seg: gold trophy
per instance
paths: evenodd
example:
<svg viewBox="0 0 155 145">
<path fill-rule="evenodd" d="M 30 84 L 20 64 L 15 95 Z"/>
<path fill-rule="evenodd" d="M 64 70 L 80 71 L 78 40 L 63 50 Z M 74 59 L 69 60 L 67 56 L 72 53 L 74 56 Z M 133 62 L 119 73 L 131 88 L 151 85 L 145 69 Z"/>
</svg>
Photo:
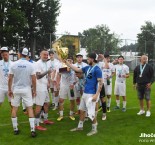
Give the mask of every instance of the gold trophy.
<svg viewBox="0 0 155 145">
<path fill-rule="evenodd" d="M 59 68 L 59 72 L 62 73 L 70 72 L 70 68 L 64 63 L 63 62 L 64 58 L 66 60 L 68 57 L 68 48 L 64 47 L 65 48 L 57 48 L 57 51 L 58 55 L 62 61 L 62 68 Z"/>
</svg>

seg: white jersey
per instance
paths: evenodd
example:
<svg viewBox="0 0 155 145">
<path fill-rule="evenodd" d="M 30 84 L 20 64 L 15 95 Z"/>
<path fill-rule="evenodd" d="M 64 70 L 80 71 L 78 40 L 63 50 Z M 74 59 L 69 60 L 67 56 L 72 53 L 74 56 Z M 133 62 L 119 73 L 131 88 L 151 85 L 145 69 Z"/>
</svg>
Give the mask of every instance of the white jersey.
<svg viewBox="0 0 155 145">
<path fill-rule="evenodd" d="M 58 70 L 60 65 L 60 61 L 57 59 L 52 60 L 54 61 L 50 60 L 47 62 L 47 63 L 50 68 L 50 69 L 57 70 Z"/>
<path fill-rule="evenodd" d="M 37 79 L 36 83 L 37 85 L 37 89 L 35 90 L 40 91 L 47 91 L 48 79 L 48 75 L 46 75 L 40 79 Z M 36 64 L 36 72 L 41 73 L 41 74 L 44 73 L 50 69 L 50 66 L 46 63 L 48 62 L 43 62 L 41 59 L 37 61 Z"/>
<path fill-rule="evenodd" d="M 16 93 L 24 93 L 28 91 L 29 90 L 31 90 L 31 86 L 32 82 L 31 77 L 33 75 L 35 75 L 35 73 L 33 65 L 25 59 L 21 59 L 17 61 L 12 64 L 9 71 L 9 74 L 13 74 L 14 78 L 13 76 L 13 92 Z"/>
<path fill-rule="evenodd" d="M 76 86 L 76 87 L 84 87 L 84 84 L 85 78 L 81 79 L 80 80 L 77 76 L 76 78 L 77 81 Z M 79 68 L 82 68 L 89 65 L 83 62 L 81 64 L 77 63 L 73 64 L 75 66 Z M 78 85 L 79 85 L 80 86 L 78 86 Z"/>
<path fill-rule="evenodd" d="M 74 83 L 76 81 L 75 77 L 75 73 L 72 69 L 70 72 L 64 73 L 61 74 L 60 87 L 60 88 L 64 87 L 68 87 Z"/>
<path fill-rule="evenodd" d="M 116 82 L 121 82 L 121 83 L 126 81 L 126 78 L 123 77 L 123 75 L 129 74 L 129 67 L 127 65 L 123 64 L 124 65 L 117 64 L 116 66 L 115 64 L 116 76 Z"/>
<path fill-rule="evenodd" d="M 6 61 L 2 60 L 0 62 L 0 90 L 8 90 L 8 76 L 9 70 L 11 66 L 13 63 L 12 61 L 4 62 Z"/>
<path fill-rule="evenodd" d="M 111 81 L 112 77 L 112 73 L 116 72 L 115 71 L 115 68 L 113 64 L 112 63 L 108 63 L 109 67 L 108 69 L 106 68 L 105 67 L 105 62 L 99 62 L 98 65 L 100 68 L 102 72 L 102 77 L 104 81 L 107 81 L 107 78 L 110 78 Z"/>
</svg>

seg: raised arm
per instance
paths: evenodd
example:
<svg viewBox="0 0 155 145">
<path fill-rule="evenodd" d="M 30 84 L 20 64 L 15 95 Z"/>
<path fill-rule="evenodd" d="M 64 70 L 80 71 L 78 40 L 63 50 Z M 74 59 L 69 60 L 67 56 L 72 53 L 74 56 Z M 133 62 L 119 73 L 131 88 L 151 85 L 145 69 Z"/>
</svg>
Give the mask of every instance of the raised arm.
<svg viewBox="0 0 155 145">
<path fill-rule="evenodd" d="M 77 72 L 83 72 L 81 68 L 78 68 L 71 64 L 66 60 L 65 61 L 66 65 L 72 69 Z"/>
</svg>

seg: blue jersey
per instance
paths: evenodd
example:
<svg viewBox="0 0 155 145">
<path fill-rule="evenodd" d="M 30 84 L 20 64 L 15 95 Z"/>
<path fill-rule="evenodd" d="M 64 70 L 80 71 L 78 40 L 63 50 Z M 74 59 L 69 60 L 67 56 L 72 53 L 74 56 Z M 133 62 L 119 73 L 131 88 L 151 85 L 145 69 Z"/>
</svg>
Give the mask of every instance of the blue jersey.
<svg viewBox="0 0 155 145">
<path fill-rule="evenodd" d="M 96 94 L 98 82 L 97 80 L 98 78 L 102 78 L 102 72 L 100 68 L 96 65 L 94 66 L 87 66 L 82 68 L 82 70 L 85 74 L 85 86 L 84 93 L 89 94 Z"/>
</svg>

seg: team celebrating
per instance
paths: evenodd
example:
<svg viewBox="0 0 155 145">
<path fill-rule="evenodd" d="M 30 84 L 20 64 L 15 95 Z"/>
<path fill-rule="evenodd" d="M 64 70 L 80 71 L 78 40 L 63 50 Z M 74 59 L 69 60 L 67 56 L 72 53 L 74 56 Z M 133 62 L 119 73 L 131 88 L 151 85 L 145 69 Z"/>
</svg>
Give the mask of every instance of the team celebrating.
<svg viewBox="0 0 155 145">
<path fill-rule="evenodd" d="M 40 54 L 40 59 L 35 62 L 30 59 L 28 48 L 20 48 L 18 54 L 18 60 L 13 62 L 9 58 L 9 51 L 8 47 L 1 47 L 1 53 L 2 59 L 0 62 L 0 106 L 4 101 L 5 97 L 7 97 L 11 110 L 11 117 L 14 134 L 17 135 L 21 132 L 18 127 L 18 119 L 17 115 L 18 109 L 22 101 L 23 112 L 28 115 L 29 119 L 31 136 L 36 137 L 36 130 L 44 131 L 48 129 L 40 124 L 50 125 L 55 123 L 49 120 L 49 112 L 51 107 L 55 110 L 59 110 L 57 121 L 59 122 L 64 120 L 64 104 L 66 99 L 68 98 L 70 104 L 69 117 L 73 122 L 76 118 L 75 115 L 79 115 L 79 121 L 78 126 L 70 130 L 71 132 L 82 131 L 84 123 L 88 118 L 92 121 L 92 130 L 86 136 L 91 136 L 97 133 L 97 128 L 98 124 L 97 119 L 97 114 L 101 109 L 103 113 L 101 118 L 103 121 L 107 119 L 106 113 L 111 111 L 112 81 L 113 76 L 116 76 L 114 87 L 114 93 L 116 97 L 116 105 L 113 110 L 120 110 L 120 97 L 122 97 L 122 112 L 126 112 L 127 99 L 126 92 L 126 80 L 130 75 L 128 66 L 124 64 L 124 57 L 120 56 L 112 62 L 111 62 L 109 54 L 100 54 L 90 53 L 87 57 L 87 63 L 83 62 L 83 56 L 80 52 L 76 54 L 76 63 L 74 63 L 74 59 L 70 57 L 66 60 L 63 60 L 53 51 L 42 50 Z M 136 115 L 141 115 L 145 114 L 144 105 L 144 98 L 146 101 L 147 106 L 146 117 L 151 117 L 150 106 L 151 103 L 150 98 L 151 87 L 153 80 L 154 73 L 153 68 L 147 63 L 149 58 L 145 55 L 142 55 L 140 59 L 140 64 L 135 69 L 133 75 L 133 86 L 136 88 L 140 105 L 140 110 Z M 64 62 L 67 69 L 66 71 L 60 71 L 64 66 Z"/>
</svg>

